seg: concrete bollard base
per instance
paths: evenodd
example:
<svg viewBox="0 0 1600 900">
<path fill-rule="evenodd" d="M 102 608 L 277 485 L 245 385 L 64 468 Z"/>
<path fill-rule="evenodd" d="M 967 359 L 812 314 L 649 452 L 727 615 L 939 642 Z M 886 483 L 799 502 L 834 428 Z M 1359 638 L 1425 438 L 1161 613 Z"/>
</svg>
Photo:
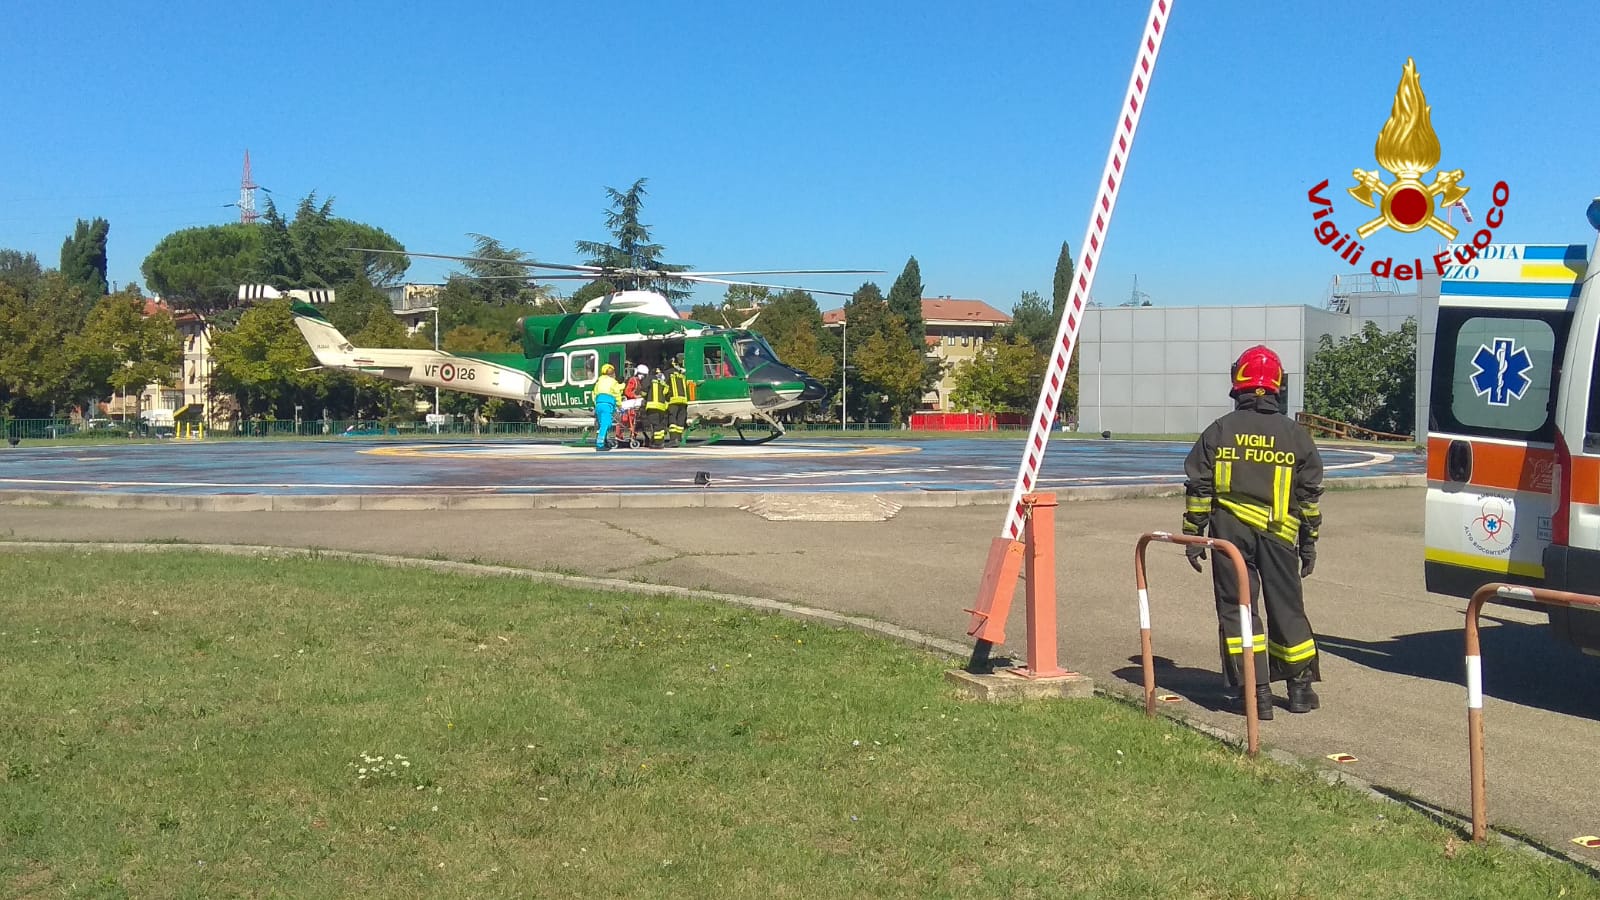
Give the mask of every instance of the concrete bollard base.
<svg viewBox="0 0 1600 900">
<path fill-rule="evenodd" d="M 1074 673 L 1035 679 L 1025 678 L 1004 669 L 996 674 L 981 675 L 957 669 L 945 671 L 946 680 L 954 684 L 970 699 L 991 702 L 1019 699 L 1055 698 L 1072 699 L 1093 697 L 1094 692 L 1093 679 L 1085 675 Z"/>
</svg>

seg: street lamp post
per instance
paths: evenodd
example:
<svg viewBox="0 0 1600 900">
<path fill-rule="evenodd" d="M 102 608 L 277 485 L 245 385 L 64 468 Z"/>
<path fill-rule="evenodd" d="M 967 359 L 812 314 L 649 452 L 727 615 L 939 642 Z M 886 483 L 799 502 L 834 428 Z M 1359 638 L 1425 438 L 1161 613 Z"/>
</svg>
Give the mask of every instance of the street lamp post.
<svg viewBox="0 0 1600 900">
<path fill-rule="evenodd" d="M 434 320 L 434 349 L 437 353 L 440 349 L 439 342 L 439 306 L 434 306 L 418 308 L 412 312 L 432 312 Z M 434 389 L 434 397 L 432 409 L 434 429 L 436 434 L 439 434 L 440 422 L 437 417 L 440 413 L 440 388 L 436 385 Z"/>
<path fill-rule="evenodd" d="M 433 308 L 434 322 L 434 351 L 439 352 L 439 308 L 436 304 Z M 440 389 L 435 385 L 433 409 L 436 417 L 440 414 Z M 440 420 L 435 417 L 435 430 L 436 436 L 439 432 Z"/>
<path fill-rule="evenodd" d="M 848 431 L 848 408 L 847 404 L 848 394 L 847 367 L 848 345 L 847 319 L 841 319 L 842 331 L 841 376 L 841 424 L 842 430 Z"/>
</svg>

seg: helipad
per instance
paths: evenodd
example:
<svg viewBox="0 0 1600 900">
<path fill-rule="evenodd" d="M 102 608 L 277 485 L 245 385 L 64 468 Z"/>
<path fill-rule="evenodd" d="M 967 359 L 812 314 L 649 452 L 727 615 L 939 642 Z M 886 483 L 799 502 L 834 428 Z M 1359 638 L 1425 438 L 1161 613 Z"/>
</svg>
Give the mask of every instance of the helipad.
<svg viewBox="0 0 1600 900">
<path fill-rule="evenodd" d="M 855 441 L 783 440 L 760 446 L 720 444 L 665 450 L 619 450 L 605 453 L 552 441 L 443 440 L 398 444 L 337 439 L 329 440 L 74 446 L 40 445 L 0 449 L 0 500 L 35 502 L 99 495 L 326 497 L 375 496 L 399 498 L 688 493 L 863 492 L 898 495 L 1009 491 L 1019 462 L 1022 440 L 956 439 Z M 1173 485 L 1181 482 L 1187 443 L 1060 439 L 1050 445 L 1037 490 L 1116 485 Z M 1419 475 L 1423 469 L 1420 455 L 1327 447 L 1322 454 L 1330 479 L 1377 475 Z"/>
</svg>

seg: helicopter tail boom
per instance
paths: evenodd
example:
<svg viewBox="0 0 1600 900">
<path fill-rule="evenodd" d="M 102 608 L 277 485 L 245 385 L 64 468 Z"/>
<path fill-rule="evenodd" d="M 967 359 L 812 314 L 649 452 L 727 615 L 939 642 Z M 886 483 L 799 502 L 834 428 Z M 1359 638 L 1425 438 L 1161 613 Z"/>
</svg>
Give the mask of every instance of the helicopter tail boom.
<svg viewBox="0 0 1600 900">
<path fill-rule="evenodd" d="M 487 360 L 462 356 L 436 350 L 356 347 L 314 307 L 297 303 L 293 308 L 294 321 L 321 366 L 359 372 L 401 382 L 519 401 L 531 401 L 536 389 L 532 375 L 527 371 Z"/>
</svg>

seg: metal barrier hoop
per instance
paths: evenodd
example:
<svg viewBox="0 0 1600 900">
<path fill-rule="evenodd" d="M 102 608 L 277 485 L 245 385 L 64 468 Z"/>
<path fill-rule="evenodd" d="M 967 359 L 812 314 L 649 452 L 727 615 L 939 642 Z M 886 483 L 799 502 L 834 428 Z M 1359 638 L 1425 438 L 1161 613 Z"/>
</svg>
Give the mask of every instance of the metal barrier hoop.
<svg viewBox="0 0 1600 900">
<path fill-rule="evenodd" d="M 1555 606 L 1580 606 L 1600 609 L 1600 596 L 1512 585 L 1493 581 L 1479 588 L 1469 601 L 1465 615 L 1465 647 L 1471 792 L 1472 840 L 1477 843 L 1486 840 L 1486 777 L 1484 765 L 1484 741 L 1481 651 L 1479 637 L 1479 614 L 1484 603 L 1493 598 L 1526 601 Z"/>
<path fill-rule="evenodd" d="M 1253 625 L 1251 607 L 1251 583 L 1244 559 L 1237 547 L 1227 540 L 1207 537 L 1172 534 L 1168 532 L 1157 531 L 1143 534 L 1137 542 L 1135 552 L 1135 576 L 1139 606 L 1141 650 L 1146 715 L 1153 717 L 1155 708 L 1155 681 L 1147 584 L 1145 571 L 1145 550 L 1151 542 L 1204 546 L 1228 555 L 1234 564 L 1237 580 L 1240 610 L 1242 692 L 1246 715 L 1247 751 L 1252 757 L 1259 753 L 1259 722 L 1255 688 L 1255 659 Z"/>
</svg>

